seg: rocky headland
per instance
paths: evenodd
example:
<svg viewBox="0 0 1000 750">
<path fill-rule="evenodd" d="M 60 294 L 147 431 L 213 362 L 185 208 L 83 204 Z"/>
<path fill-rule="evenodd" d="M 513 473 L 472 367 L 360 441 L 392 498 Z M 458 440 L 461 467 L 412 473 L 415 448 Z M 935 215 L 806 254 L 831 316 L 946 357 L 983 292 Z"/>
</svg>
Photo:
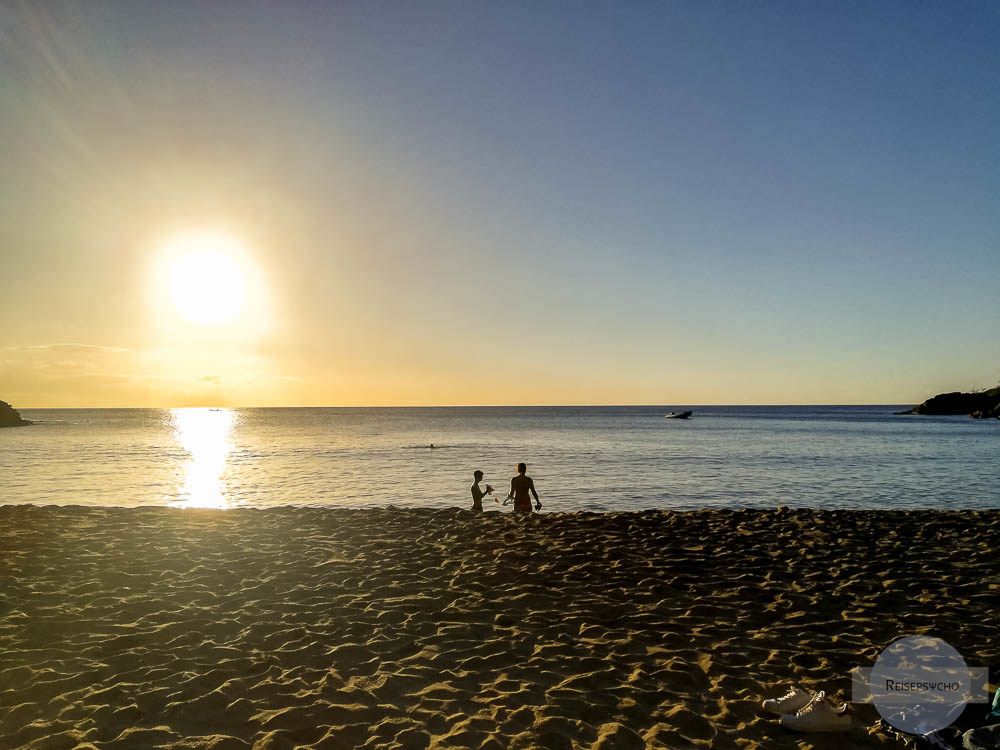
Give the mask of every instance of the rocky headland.
<svg viewBox="0 0 1000 750">
<path fill-rule="evenodd" d="M 0 427 L 24 426 L 32 424 L 31 420 L 26 420 L 22 418 L 17 410 L 12 407 L 9 403 L 0 400 Z"/>
<path fill-rule="evenodd" d="M 939 394 L 908 410 L 898 413 L 903 414 L 942 415 L 955 415 L 966 414 L 973 418 L 1000 418 L 1000 386 L 987 390 L 969 393 L 961 392 L 954 392 Z"/>
</svg>

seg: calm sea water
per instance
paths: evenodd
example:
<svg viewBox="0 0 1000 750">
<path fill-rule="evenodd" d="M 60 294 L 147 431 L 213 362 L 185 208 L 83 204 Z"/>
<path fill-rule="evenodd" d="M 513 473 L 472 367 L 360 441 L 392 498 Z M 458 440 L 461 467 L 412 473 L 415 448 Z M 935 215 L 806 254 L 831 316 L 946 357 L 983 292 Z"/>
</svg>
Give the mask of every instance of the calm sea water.
<svg viewBox="0 0 1000 750">
<path fill-rule="evenodd" d="M 1000 420 L 892 415 L 900 406 L 829 407 L 560 407 L 21 410 L 35 426 L 0 430 L 0 503 L 78 504 L 96 506 L 167 505 L 213 507 L 296 505 L 469 506 L 473 470 L 483 469 L 487 481 L 504 494 L 516 461 L 527 461 L 546 511 L 666 508 L 801 506 L 828 508 L 1000 508 Z M 690 421 L 663 419 L 665 412 L 694 408 Z"/>
</svg>

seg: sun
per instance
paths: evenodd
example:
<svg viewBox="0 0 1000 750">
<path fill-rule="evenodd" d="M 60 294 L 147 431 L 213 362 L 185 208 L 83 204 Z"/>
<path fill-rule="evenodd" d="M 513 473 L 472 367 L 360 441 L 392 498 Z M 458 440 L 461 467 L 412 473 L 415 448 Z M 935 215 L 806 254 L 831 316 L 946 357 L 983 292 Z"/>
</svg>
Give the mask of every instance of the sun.
<svg viewBox="0 0 1000 750">
<path fill-rule="evenodd" d="M 231 323 L 239 317 L 245 306 L 247 294 L 247 275 L 241 245 L 234 239 L 223 234 L 188 234 L 171 240 L 166 246 L 169 259 L 167 291 L 175 312 L 188 321 L 201 326 L 221 326 Z"/>
</svg>

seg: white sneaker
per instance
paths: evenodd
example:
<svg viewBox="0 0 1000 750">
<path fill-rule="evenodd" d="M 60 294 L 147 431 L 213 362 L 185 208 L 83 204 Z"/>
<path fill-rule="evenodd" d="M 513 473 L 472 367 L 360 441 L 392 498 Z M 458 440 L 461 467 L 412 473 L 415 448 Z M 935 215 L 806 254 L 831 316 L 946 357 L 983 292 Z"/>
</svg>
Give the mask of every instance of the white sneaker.
<svg viewBox="0 0 1000 750">
<path fill-rule="evenodd" d="M 789 713 L 781 716 L 780 723 L 787 728 L 803 732 L 839 732 L 850 731 L 852 723 L 850 711 L 850 707 L 846 704 L 837 705 L 825 696 L 825 692 L 820 691 L 804 706 L 795 713 Z"/>
<path fill-rule="evenodd" d="M 808 704 L 813 694 L 796 686 L 792 686 L 787 693 L 779 698 L 774 698 L 763 701 L 762 706 L 764 710 L 779 716 L 794 713 Z"/>
</svg>

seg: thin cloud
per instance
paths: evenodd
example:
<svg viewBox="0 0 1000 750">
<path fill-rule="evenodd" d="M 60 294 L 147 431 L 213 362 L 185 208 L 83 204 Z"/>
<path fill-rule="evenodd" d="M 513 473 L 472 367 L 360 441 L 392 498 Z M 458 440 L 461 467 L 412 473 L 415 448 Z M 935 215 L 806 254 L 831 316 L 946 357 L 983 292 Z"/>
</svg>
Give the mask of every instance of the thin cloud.
<svg viewBox="0 0 1000 750">
<path fill-rule="evenodd" d="M 114 352 L 126 352 L 131 350 L 124 347 L 73 343 L 55 343 L 57 344 L 33 345 L 19 348 L 27 350 L 41 350 L 65 352 L 78 352 L 91 351 Z M 10 347 L 16 349 L 17 347 Z"/>
<path fill-rule="evenodd" d="M 56 343 L 52 344 L 44 344 L 20 346 L 12 346 L 0 347 L 0 351 L 9 352 L 37 352 L 41 351 L 86 353 L 97 352 L 127 352 L 132 350 L 125 347 L 87 344 L 72 343 Z"/>
<path fill-rule="evenodd" d="M 115 386 L 127 384 L 132 381 L 128 376 L 111 374 L 81 374 L 79 375 L 55 376 L 46 378 L 44 382 L 51 383 L 57 383 L 65 385 L 94 386 Z"/>
</svg>

